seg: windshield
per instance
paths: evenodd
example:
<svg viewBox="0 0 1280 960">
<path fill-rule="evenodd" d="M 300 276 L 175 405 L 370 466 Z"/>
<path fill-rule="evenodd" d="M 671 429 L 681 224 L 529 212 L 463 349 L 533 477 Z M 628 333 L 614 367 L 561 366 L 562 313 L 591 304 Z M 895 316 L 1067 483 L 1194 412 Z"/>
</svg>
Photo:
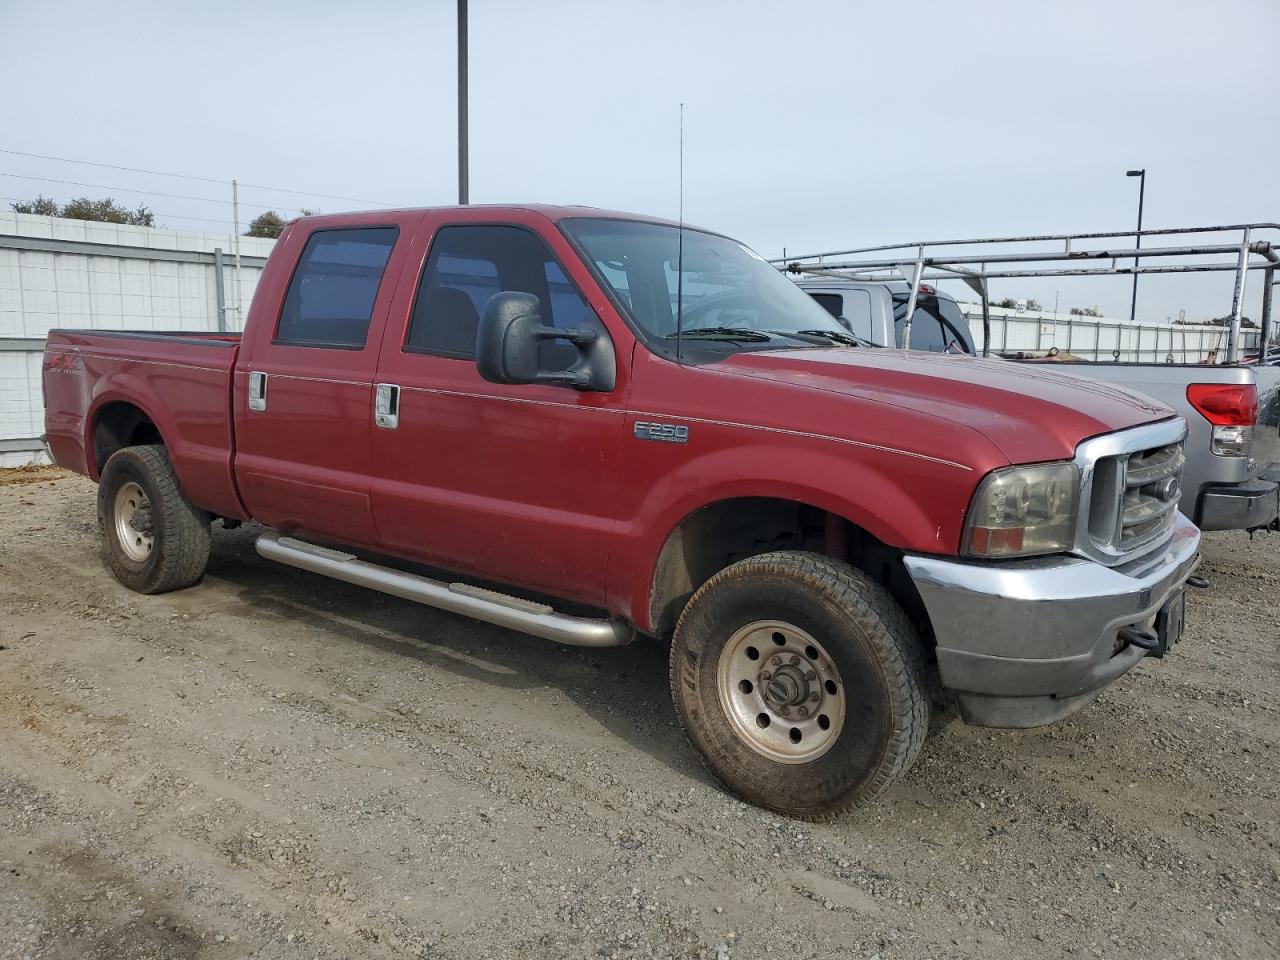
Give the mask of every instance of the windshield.
<svg viewBox="0 0 1280 960">
<path fill-rule="evenodd" d="M 650 222 L 583 218 L 562 220 L 563 229 L 575 240 L 637 326 L 651 338 L 674 342 L 678 300 L 681 305 L 681 325 L 684 338 L 758 348 L 760 344 L 775 347 L 854 345 L 859 341 L 796 285 L 743 245 L 722 236 Z M 683 254 L 679 249 L 683 231 Z"/>
</svg>

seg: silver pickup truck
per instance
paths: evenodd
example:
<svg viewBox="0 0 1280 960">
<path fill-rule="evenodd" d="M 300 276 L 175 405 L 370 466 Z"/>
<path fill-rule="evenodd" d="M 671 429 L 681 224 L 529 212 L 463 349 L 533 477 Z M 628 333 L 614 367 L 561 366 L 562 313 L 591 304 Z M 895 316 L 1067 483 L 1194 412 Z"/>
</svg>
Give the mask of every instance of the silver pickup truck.
<svg viewBox="0 0 1280 960">
<path fill-rule="evenodd" d="M 1186 364 L 1103 362 L 1057 362 L 1047 357 L 1012 361 L 1050 364 L 1070 375 L 1104 381 L 1145 393 L 1180 414 L 1189 423 L 1179 509 L 1203 530 L 1258 529 L 1276 525 L 1280 509 L 1280 367 L 1254 364 Z M 799 278 L 796 283 L 857 336 L 878 346 L 902 346 L 910 284 L 903 280 L 859 281 L 827 277 Z M 912 317 L 911 349 L 978 353 L 969 325 L 956 300 L 931 286 L 921 285 Z"/>
</svg>

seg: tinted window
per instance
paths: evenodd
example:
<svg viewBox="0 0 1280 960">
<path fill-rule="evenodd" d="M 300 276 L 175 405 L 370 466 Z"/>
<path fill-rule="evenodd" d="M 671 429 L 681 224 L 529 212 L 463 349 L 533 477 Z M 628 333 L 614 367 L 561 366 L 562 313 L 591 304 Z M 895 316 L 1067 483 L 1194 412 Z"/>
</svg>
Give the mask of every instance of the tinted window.
<svg viewBox="0 0 1280 960">
<path fill-rule="evenodd" d="M 938 352 L 972 352 L 967 338 L 962 335 L 956 323 L 967 324 L 954 302 L 933 296 L 922 296 L 917 299 L 917 305 L 912 324 L 910 348 L 914 350 Z M 898 345 L 902 345 L 905 331 L 905 318 L 908 301 L 908 294 L 894 294 L 895 335 Z"/>
<path fill-rule="evenodd" d="M 812 293 L 809 295 L 832 316 L 838 318 L 844 314 L 843 298 L 840 294 Z"/>
<path fill-rule="evenodd" d="M 362 348 L 365 343 L 375 300 L 388 259 L 399 232 L 395 227 L 318 230 L 307 241 L 287 291 L 276 334 L 276 342 L 319 347 Z"/>
<path fill-rule="evenodd" d="M 519 291 L 538 296 L 543 323 L 563 328 L 589 326 L 603 330 L 594 313 L 562 269 L 546 243 L 533 232 L 516 226 L 474 226 L 443 227 L 435 237 L 420 281 L 405 346 L 406 350 L 473 359 L 478 322 L 490 298 L 498 292 Z M 576 352 L 569 343 L 549 341 L 543 345 L 546 366 L 569 366 Z"/>
</svg>

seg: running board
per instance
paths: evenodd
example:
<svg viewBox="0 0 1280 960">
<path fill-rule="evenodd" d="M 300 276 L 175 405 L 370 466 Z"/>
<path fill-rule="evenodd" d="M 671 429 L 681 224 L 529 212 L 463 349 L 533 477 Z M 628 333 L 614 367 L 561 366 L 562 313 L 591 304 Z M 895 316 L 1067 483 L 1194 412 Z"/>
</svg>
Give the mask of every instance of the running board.
<svg viewBox="0 0 1280 960">
<path fill-rule="evenodd" d="M 556 613 L 551 606 L 462 583 L 446 583 L 360 560 L 352 554 L 312 544 L 273 532 L 267 532 L 258 537 L 255 544 L 257 552 L 266 559 L 503 627 L 570 645 L 589 647 L 614 647 L 629 644 L 635 635 L 627 624 L 618 620 L 583 618 Z"/>
</svg>

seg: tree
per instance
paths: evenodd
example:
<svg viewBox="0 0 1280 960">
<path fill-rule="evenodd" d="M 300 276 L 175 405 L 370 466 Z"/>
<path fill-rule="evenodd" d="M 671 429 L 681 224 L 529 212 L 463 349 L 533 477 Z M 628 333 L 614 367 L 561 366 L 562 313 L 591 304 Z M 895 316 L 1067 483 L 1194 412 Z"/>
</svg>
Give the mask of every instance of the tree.
<svg viewBox="0 0 1280 960">
<path fill-rule="evenodd" d="M 1032 311 L 1041 311 L 1043 308 L 1039 301 L 1032 299 L 1028 299 L 1026 306 L 1027 310 Z"/>
<path fill-rule="evenodd" d="M 1074 307 L 1069 310 L 1070 315 L 1086 317 L 1100 317 L 1101 315 L 1097 307 Z"/>
<path fill-rule="evenodd" d="M 19 213 L 49 216 L 59 216 L 59 206 L 55 199 L 38 195 L 34 200 L 23 202 L 18 202 L 11 204 L 12 211 Z"/>
<path fill-rule="evenodd" d="M 142 203 L 133 211 L 117 203 L 111 198 L 92 200 L 86 197 L 75 198 L 60 207 L 56 200 L 39 195 L 32 201 L 12 203 L 12 208 L 15 212 L 50 216 L 89 221 L 154 227 L 154 214 Z"/>
<path fill-rule="evenodd" d="M 1016 309 L 1016 301 L 1012 298 L 1007 297 L 995 303 L 994 305 L 1001 308 L 1012 309 Z"/>
<path fill-rule="evenodd" d="M 273 210 L 268 210 L 257 217 L 251 222 L 245 235 L 251 237 L 269 238 L 274 239 L 279 237 L 288 222 Z"/>
</svg>

